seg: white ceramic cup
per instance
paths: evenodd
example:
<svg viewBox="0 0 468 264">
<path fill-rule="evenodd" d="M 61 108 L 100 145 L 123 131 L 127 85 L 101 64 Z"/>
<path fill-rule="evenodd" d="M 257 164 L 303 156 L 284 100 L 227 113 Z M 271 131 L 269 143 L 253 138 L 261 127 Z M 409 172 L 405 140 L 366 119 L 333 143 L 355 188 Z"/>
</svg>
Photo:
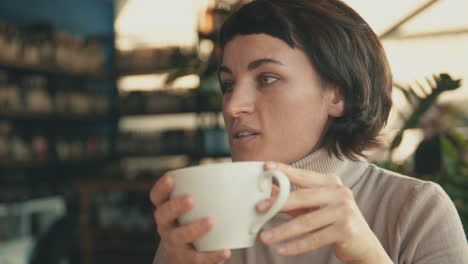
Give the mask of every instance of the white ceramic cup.
<svg viewBox="0 0 468 264">
<path fill-rule="evenodd" d="M 208 233 L 194 242 L 195 248 L 199 251 L 212 251 L 226 249 L 248 248 L 254 245 L 256 237 L 261 227 L 280 211 L 289 196 L 290 188 L 290 183 L 286 175 L 279 171 L 264 171 L 264 162 L 233 162 L 189 167 L 172 171 L 168 173 L 174 177 L 175 183 L 171 198 L 187 194 L 191 195 L 194 200 L 194 208 L 177 219 L 182 226 L 209 216 L 214 219 L 214 228 Z M 256 203 L 271 197 L 272 179 L 277 179 L 280 190 L 276 200 L 268 212 L 260 215 L 256 210 Z"/>
</svg>

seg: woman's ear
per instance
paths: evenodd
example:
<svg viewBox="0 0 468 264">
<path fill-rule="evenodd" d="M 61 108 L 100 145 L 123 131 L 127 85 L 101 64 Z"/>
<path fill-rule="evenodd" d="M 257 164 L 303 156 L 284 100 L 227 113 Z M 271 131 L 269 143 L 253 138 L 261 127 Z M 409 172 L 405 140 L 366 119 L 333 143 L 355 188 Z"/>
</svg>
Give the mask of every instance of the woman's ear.
<svg viewBox="0 0 468 264">
<path fill-rule="evenodd" d="M 332 88 L 328 90 L 328 115 L 334 117 L 340 117 L 344 115 L 345 100 L 340 91 L 338 88 Z"/>
</svg>

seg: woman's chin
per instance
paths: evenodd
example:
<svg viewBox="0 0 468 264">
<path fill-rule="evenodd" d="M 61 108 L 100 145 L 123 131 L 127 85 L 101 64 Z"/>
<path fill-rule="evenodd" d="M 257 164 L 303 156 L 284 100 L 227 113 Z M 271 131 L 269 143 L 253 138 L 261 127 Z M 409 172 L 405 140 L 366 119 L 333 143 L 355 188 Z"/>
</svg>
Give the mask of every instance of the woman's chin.
<svg viewBox="0 0 468 264">
<path fill-rule="evenodd" d="M 269 159 L 263 155 L 260 155 L 256 153 L 237 153 L 233 152 L 231 155 L 231 158 L 233 162 L 248 161 L 264 161 L 271 160 Z"/>
<path fill-rule="evenodd" d="M 233 162 L 248 161 L 258 161 L 262 160 L 258 155 L 254 155 L 247 153 L 237 154 L 239 153 L 233 153 L 231 157 Z"/>
<path fill-rule="evenodd" d="M 232 156 L 232 161 L 235 162 L 249 161 L 253 161 L 256 159 L 250 159 L 246 157 L 238 157 Z"/>
</svg>

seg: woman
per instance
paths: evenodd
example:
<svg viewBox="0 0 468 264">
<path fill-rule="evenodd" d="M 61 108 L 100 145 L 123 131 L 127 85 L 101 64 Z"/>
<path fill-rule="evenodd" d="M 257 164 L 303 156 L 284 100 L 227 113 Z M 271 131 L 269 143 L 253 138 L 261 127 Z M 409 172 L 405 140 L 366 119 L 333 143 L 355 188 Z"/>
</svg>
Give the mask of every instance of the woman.
<svg viewBox="0 0 468 264">
<path fill-rule="evenodd" d="M 221 61 L 219 77 L 223 93 L 223 113 L 229 137 L 233 161 L 258 160 L 268 161 L 264 169 L 281 169 L 293 184 L 293 189 L 282 211 L 265 226 L 254 248 L 213 252 L 196 252 L 190 243 L 209 232 L 215 223 L 206 218 L 182 227 L 174 223 L 178 216 L 193 208 L 191 197 L 167 198 L 175 183 L 169 174 L 164 176 L 155 184 L 150 198 L 156 206 L 155 219 L 162 240 L 154 262 L 171 264 L 186 263 L 280 263 L 423 263 L 427 264 L 446 263 L 454 264 L 468 263 L 467 242 L 456 209 L 446 194 L 438 185 L 393 173 L 371 165 L 362 158 L 365 151 L 377 145 L 379 132 L 386 122 L 391 106 L 391 73 L 382 47 L 376 35 L 358 14 L 339 0 L 258 0 L 244 6 L 227 20 L 220 31 Z M 261 213 L 266 212 L 271 204 L 271 199 L 258 203 L 257 210 Z"/>
</svg>

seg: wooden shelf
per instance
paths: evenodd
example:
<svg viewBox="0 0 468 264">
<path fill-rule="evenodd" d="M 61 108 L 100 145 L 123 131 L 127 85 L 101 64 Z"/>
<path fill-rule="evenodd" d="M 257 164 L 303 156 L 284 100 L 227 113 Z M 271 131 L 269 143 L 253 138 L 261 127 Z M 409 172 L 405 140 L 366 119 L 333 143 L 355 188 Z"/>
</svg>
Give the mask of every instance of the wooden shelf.
<svg viewBox="0 0 468 264">
<path fill-rule="evenodd" d="M 0 119 L 25 120 L 29 121 L 33 120 L 42 121 L 57 121 L 64 122 L 62 121 L 85 122 L 92 122 L 103 121 L 107 120 L 112 119 L 112 116 L 108 116 L 97 114 L 71 114 L 73 113 L 66 114 L 48 113 L 44 112 L 22 111 L 8 111 L 4 112 L 0 112 Z"/>
<path fill-rule="evenodd" d="M 116 76 L 121 77 L 136 75 L 144 75 L 151 74 L 164 73 L 179 70 L 181 69 L 175 68 L 152 68 L 150 69 L 146 69 L 126 70 L 122 70 L 117 72 Z"/>
<path fill-rule="evenodd" d="M 43 168 L 64 167 L 73 167 L 85 165 L 96 164 L 104 164 L 113 160 L 109 158 L 103 158 L 97 157 L 94 159 L 87 159 L 65 160 L 60 161 L 54 160 L 16 160 L 0 159 L 0 168 Z"/>
<path fill-rule="evenodd" d="M 26 160 L 22 161 L 18 160 L 1 160 L 0 158 L 0 168 L 38 168 L 43 167 L 43 166 L 48 163 L 46 161 L 34 160 Z"/>
<path fill-rule="evenodd" d="M 155 157 L 172 156 L 176 156 L 185 155 L 196 159 L 211 158 L 229 158 L 232 156 L 228 155 L 202 155 L 186 153 L 178 153 L 172 152 L 174 153 L 122 153 L 118 155 L 120 159 L 127 158 L 136 158 Z"/>
<path fill-rule="evenodd" d="M 0 68 L 6 68 L 16 70 L 27 71 L 51 75 L 61 75 L 73 77 L 78 78 L 89 78 L 106 79 L 110 79 L 108 80 L 114 79 L 114 75 L 103 72 L 76 72 L 63 69 L 57 66 L 49 66 L 30 64 L 18 61 L 12 61 L 0 60 Z"/>
<path fill-rule="evenodd" d="M 160 115 L 175 114 L 187 114 L 191 113 L 193 114 L 208 113 L 212 113 L 217 114 L 221 113 L 222 109 L 213 109 L 209 110 L 205 110 L 201 111 L 189 110 L 169 111 L 149 112 L 120 112 L 119 115 L 125 117 L 131 117 Z"/>
</svg>

